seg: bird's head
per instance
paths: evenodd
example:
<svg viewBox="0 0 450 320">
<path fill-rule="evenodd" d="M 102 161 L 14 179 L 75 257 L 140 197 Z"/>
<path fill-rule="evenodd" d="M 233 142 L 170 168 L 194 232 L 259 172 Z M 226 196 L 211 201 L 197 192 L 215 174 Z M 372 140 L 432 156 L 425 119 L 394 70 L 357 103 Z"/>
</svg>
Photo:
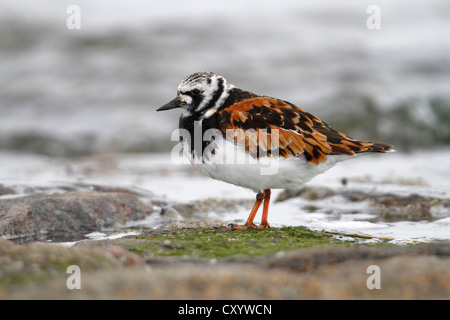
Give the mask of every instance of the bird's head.
<svg viewBox="0 0 450 320">
<path fill-rule="evenodd" d="M 227 92 L 234 86 L 226 82 L 226 79 L 211 72 L 198 72 L 190 75 L 183 80 L 178 87 L 177 93 L 177 97 L 157 110 L 158 111 L 171 110 L 169 109 L 181 108 L 185 109 L 188 115 L 204 115 L 210 110 L 217 110 L 222 105 L 229 93 Z"/>
</svg>

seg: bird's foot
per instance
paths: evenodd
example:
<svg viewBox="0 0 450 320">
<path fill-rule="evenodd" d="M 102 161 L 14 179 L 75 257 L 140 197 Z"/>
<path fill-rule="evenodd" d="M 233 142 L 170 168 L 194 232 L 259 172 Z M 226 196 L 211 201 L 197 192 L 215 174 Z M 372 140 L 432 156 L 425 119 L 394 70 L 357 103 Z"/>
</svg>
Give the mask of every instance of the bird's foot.
<svg viewBox="0 0 450 320">
<path fill-rule="evenodd" d="M 263 223 L 265 222 L 261 223 L 258 227 L 259 229 L 270 228 L 270 226 L 268 222 Z"/>
<path fill-rule="evenodd" d="M 253 223 L 251 224 L 245 224 L 241 225 L 235 224 L 230 224 L 225 228 L 223 229 L 228 230 L 242 230 L 253 229 L 257 229 L 270 228 L 269 224 L 268 223 L 264 224 L 262 224 L 258 226 Z"/>
</svg>

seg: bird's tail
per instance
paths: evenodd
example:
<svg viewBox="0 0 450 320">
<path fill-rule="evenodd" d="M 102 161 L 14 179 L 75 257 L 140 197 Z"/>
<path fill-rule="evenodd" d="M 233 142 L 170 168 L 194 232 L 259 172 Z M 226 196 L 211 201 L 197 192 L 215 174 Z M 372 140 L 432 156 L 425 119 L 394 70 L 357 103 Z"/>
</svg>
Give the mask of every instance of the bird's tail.
<svg viewBox="0 0 450 320">
<path fill-rule="evenodd" d="M 387 144 L 383 143 L 379 143 L 360 141 L 350 138 L 346 139 L 341 139 L 336 143 L 330 142 L 331 147 L 332 149 L 331 154 L 341 154 L 352 155 L 371 152 L 377 152 L 382 153 L 391 152 L 395 152 L 392 145 Z"/>
<path fill-rule="evenodd" d="M 379 152 L 383 153 L 390 152 L 395 152 L 395 149 L 393 149 L 393 146 L 388 144 L 382 143 L 369 143 L 372 144 L 365 148 L 365 150 L 361 150 L 360 152 Z M 358 151 L 355 152 L 358 153 Z"/>
</svg>

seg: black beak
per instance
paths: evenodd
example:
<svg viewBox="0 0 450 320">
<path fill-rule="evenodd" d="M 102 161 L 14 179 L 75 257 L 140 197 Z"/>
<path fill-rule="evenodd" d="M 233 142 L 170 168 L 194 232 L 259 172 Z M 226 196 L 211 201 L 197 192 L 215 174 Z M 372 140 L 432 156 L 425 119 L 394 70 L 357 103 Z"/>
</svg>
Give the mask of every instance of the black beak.
<svg viewBox="0 0 450 320">
<path fill-rule="evenodd" d="M 169 110 L 177 108 L 179 108 L 183 105 L 182 104 L 181 100 L 178 97 L 174 99 L 156 110 L 157 111 L 162 111 Z"/>
</svg>

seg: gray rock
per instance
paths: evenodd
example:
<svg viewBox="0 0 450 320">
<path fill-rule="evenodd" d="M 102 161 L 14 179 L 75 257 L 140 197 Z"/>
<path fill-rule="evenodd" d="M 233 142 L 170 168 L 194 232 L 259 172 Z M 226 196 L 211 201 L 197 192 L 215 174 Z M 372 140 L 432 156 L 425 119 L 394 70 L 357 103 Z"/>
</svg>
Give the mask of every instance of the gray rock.
<svg viewBox="0 0 450 320">
<path fill-rule="evenodd" d="M 336 204 L 344 201 L 349 203 L 366 202 L 369 213 L 377 215 L 377 220 L 390 222 L 401 221 L 433 221 L 436 217 L 432 211 L 438 212 L 438 218 L 447 217 L 450 205 L 450 200 L 433 197 L 429 197 L 417 194 L 403 195 L 392 193 L 377 193 L 372 191 L 368 192 L 367 191 L 344 188 L 338 188 L 334 190 L 330 188 L 307 186 L 298 189 L 284 190 L 277 199 L 277 201 L 285 201 L 290 199 L 300 197 L 309 203 L 304 207 L 305 211 L 321 209 L 321 200 L 336 198 Z M 440 214 L 441 211 L 446 213 Z"/>
<path fill-rule="evenodd" d="M 66 235 L 80 235 L 105 228 L 109 228 L 135 220 L 143 219 L 153 211 L 134 194 L 123 192 L 67 192 L 54 194 L 34 194 L 17 198 L 12 198 L 0 200 L 0 235 L 10 238 L 21 237 L 34 237 Z"/>
<path fill-rule="evenodd" d="M 10 188 L 4 186 L 0 184 L 0 196 L 2 195 L 15 194 L 14 190 L 13 190 Z"/>
</svg>

